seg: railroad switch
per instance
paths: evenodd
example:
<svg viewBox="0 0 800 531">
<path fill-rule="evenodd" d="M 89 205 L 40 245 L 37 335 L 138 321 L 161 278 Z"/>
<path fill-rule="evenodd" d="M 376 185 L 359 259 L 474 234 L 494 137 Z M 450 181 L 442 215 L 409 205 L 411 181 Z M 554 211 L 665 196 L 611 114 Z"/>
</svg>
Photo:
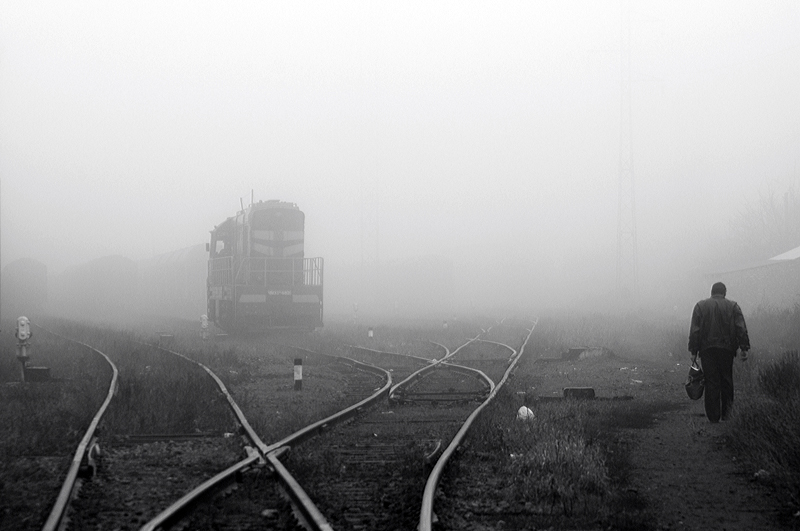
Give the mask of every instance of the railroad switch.
<svg viewBox="0 0 800 531">
<path fill-rule="evenodd" d="M 266 461 L 262 455 L 254 448 L 250 446 L 245 446 L 244 448 L 248 458 L 257 456 L 259 457 L 258 464 L 260 466 L 266 466 Z"/>
</svg>

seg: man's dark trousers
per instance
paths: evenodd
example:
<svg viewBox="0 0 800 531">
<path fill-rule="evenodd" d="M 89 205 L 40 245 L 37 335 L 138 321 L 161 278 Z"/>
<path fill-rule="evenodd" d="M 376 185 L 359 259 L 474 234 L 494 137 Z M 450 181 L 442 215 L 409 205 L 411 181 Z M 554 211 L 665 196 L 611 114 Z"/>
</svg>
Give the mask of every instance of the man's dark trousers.
<svg viewBox="0 0 800 531">
<path fill-rule="evenodd" d="M 728 418 L 734 397 L 733 376 L 733 363 L 735 352 L 727 349 L 717 348 L 710 348 L 701 352 L 702 369 L 705 377 L 704 399 L 706 415 L 710 422 L 714 423 Z"/>
</svg>

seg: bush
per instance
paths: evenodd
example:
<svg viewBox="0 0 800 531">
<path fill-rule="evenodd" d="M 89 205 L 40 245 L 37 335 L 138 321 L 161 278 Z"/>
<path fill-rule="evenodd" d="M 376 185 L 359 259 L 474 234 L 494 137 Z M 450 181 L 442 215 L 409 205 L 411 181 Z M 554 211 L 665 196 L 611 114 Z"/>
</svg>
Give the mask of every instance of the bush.
<svg viewBox="0 0 800 531">
<path fill-rule="evenodd" d="M 800 506 L 800 433 L 797 428 L 800 424 L 800 357 L 796 351 L 784 353 L 780 358 L 765 363 L 751 379 L 756 381 L 754 385 L 745 380 L 743 387 L 749 391 L 736 401 L 736 411 L 731 428 L 731 446 L 738 452 L 745 464 L 753 470 L 766 470 L 778 491 L 788 494 L 789 502 L 796 507 Z"/>
<path fill-rule="evenodd" d="M 770 362 L 766 367 L 762 368 L 759 374 L 758 379 L 759 388 L 762 393 L 771 398 L 783 402 L 788 402 L 800 395 L 800 356 L 797 351 L 786 352 L 777 360 Z"/>
</svg>

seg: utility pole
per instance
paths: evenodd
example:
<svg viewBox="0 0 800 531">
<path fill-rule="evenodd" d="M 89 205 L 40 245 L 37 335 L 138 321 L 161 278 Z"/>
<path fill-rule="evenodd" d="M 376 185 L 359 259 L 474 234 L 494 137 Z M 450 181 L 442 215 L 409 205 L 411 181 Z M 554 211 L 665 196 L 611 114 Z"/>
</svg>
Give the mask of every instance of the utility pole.
<svg viewBox="0 0 800 531">
<path fill-rule="evenodd" d="M 618 296 L 625 298 L 635 298 L 638 292 L 637 267 L 636 213 L 635 204 L 635 176 L 633 167 L 632 144 L 631 60 L 631 35 L 630 0 L 621 0 L 621 110 L 618 209 L 617 246 L 617 258 L 616 271 Z"/>
</svg>

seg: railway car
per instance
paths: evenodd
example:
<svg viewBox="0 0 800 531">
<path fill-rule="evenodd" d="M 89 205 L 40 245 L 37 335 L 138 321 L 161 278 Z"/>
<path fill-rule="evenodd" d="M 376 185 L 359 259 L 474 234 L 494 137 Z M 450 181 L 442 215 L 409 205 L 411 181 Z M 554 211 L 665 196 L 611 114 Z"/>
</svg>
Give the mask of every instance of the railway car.
<svg viewBox="0 0 800 531">
<path fill-rule="evenodd" d="M 206 311 L 207 297 L 205 286 L 207 280 L 208 256 L 205 250 L 205 244 L 201 243 L 142 260 L 137 262 L 139 274 L 138 287 L 138 307 L 141 314 L 147 316 L 159 316 L 195 320 Z"/>
<path fill-rule="evenodd" d="M 50 309 L 54 314 L 70 318 L 89 319 L 118 320 L 126 319 L 136 309 L 135 304 L 138 287 L 138 268 L 136 262 L 123 256 L 114 255 L 101 257 L 88 262 L 70 267 L 54 279 L 53 298 Z"/>
<path fill-rule="evenodd" d="M 289 329 L 312 330 L 323 325 L 323 259 L 304 257 L 304 234 L 305 216 L 295 203 L 271 200 L 251 204 L 213 229 L 207 249 L 209 253 L 207 285 L 209 319 L 225 331 L 255 331 L 284 328 Z"/>
</svg>

